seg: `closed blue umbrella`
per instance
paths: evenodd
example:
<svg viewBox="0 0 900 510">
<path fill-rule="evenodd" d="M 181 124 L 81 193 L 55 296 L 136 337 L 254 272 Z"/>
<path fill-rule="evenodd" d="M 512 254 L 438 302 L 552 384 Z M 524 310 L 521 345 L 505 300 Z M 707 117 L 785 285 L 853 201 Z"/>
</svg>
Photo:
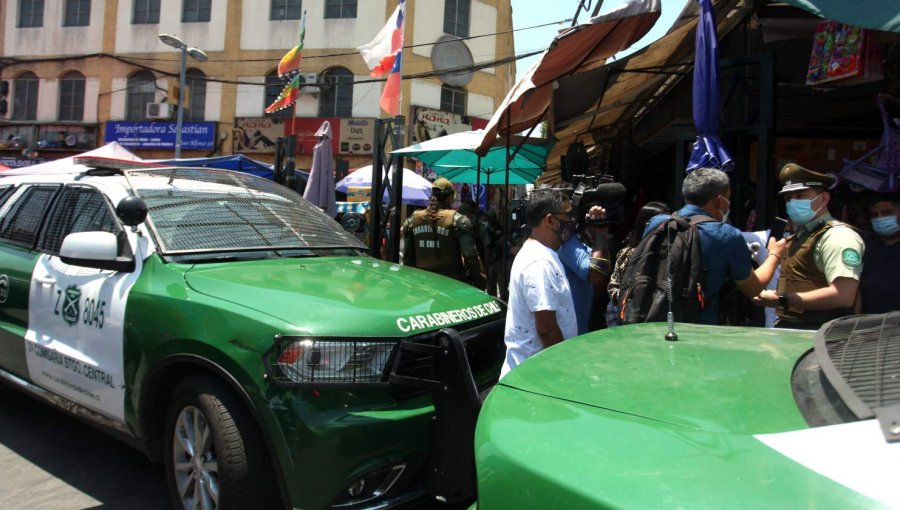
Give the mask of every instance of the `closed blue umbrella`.
<svg viewBox="0 0 900 510">
<path fill-rule="evenodd" d="M 734 162 L 718 135 L 720 127 L 720 96 L 718 80 L 718 69 L 719 61 L 716 22 L 711 0 L 698 0 L 700 5 L 700 16 L 696 30 L 693 93 L 693 116 L 698 135 L 693 147 L 686 171 L 688 173 L 698 168 L 708 167 L 717 168 L 727 172 L 733 170 Z"/>
<path fill-rule="evenodd" d="M 324 121 L 315 135 L 321 139 L 314 147 L 310 174 L 303 197 L 333 218 L 336 216 L 336 204 L 332 149 L 332 129 L 329 121 Z"/>
</svg>

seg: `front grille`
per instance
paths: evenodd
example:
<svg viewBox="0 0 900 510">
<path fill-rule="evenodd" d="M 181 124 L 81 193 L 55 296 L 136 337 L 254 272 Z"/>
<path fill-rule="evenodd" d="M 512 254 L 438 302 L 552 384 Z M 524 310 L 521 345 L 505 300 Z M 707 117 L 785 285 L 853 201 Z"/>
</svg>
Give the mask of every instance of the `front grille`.
<svg viewBox="0 0 900 510">
<path fill-rule="evenodd" d="M 421 381 L 424 385 L 392 385 L 394 395 L 402 397 L 409 396 L 427 391 L 427 383 L 435 381 L 439 378 L 435 370 L 435 357 L 441 353 L 439 330 L 407 338 L 398 347 L 391 375 L 396 381 L 398 377 L 408 381 Z M 499 373 L 491 373 L 502 361 L 505 355 L 505 345 L 503 339 L 504 319 L 494 319 L 462 326 L 466 329 L 456 329 L 463 341 L 471 372 L 479 386 L 494 384 Z"/>
<path fill-rule="evenodd" d="M 824 373 L 844 402 L 859 419 L 873 418 L 875 410 L 900 403 L 900 311 L 886 314 L 845 317 L 828 323 L 816 333 L 815 350 Z"/>
</svg>

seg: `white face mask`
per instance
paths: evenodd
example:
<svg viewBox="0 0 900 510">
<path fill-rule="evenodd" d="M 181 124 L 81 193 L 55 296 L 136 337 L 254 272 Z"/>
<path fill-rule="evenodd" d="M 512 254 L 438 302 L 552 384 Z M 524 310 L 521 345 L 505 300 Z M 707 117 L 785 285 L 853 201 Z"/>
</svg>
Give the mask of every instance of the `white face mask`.
<svg viewBox="0 0 900 510">
<path fill-rule="evenodd" d="M 729 203 L 728 204 L 728 209 L 723 213 L 723 217 L 721 221 L 727 224 L 730 213 L 730 204 L 731 204 L 730 200 L 722 196 L 723 200 L 724 200 Z"/>
</svg>

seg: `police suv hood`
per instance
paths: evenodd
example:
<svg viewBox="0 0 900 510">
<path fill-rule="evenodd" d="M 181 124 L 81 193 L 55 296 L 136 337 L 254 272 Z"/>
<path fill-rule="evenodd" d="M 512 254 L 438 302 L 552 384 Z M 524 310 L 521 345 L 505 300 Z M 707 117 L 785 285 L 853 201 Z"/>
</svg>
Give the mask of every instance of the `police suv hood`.
<svg viewBox="0 0 900 510">
<path fill-rule="evenodd" d="M 184 274 L 187 284 L 197 292 L 238 304 L 283 320 L 306 334 L 370 337 L 375 336 L 404 336 L 467 322 L 501 312 L 500 303 L 472 286 L 428 272 L 366 257 L 317 257 L 307 258 L 201 264 L 194 266 Z"/>
<path fill-rule="evenodd" d="M 766 433 L 807 427 L 792 396 L 791 377 L 793 367 L 802 354 L 813 347 L 812 332 L 679 324 L 676 329 L 679 339 L 676 343 L 664 341 L 665 323 L 652 323 L 611 328 L 564 341 L 527 360 L 501 380 L 500 384 L 542 395 L 697 429 L 742 434 Z"/>
</svg>

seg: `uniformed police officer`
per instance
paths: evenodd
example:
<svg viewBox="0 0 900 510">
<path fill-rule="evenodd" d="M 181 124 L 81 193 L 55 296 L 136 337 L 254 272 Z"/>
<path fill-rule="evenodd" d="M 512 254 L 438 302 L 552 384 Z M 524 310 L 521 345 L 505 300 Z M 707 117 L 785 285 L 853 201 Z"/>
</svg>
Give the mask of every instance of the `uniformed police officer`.
<svg viewBox="0 0 900 510">
<path fill-rule="evenodd" d="M 486 281 L 483 267 L 475 242 L 472 225 L 469 219 L 451 208 L 455 191 L 450 181 L 444 178 L 439 178 L 433 183 L 431 200 L 428 208 L 415 212 L 404 224 L 402 230 L 404 245 L 402 263 L 471 283 L 480 289 L 485 289 Z"/>
<path fill-rule="evenodd" d="M 864 241 L 852 227 L 836 220 L 830 215 L 827 208 L 830 198 L 828 190 L 837 182 L 834 176 L 810 170 L 789 162 L 780 172 L 779 179 L 783 185 L 780 193 L 787 201 L 787 213 L 794 227 L 794 234 L 788 242 L 787 253 L 783 261 L 777 291 L 765 290 L 754 300 L 759 304 L 775 307 L 777 316 L 776 327 L 818 329 L 823 323 L 835 318 L 851 314 L 859 285 L 864 251 Z"/>
</svg>

